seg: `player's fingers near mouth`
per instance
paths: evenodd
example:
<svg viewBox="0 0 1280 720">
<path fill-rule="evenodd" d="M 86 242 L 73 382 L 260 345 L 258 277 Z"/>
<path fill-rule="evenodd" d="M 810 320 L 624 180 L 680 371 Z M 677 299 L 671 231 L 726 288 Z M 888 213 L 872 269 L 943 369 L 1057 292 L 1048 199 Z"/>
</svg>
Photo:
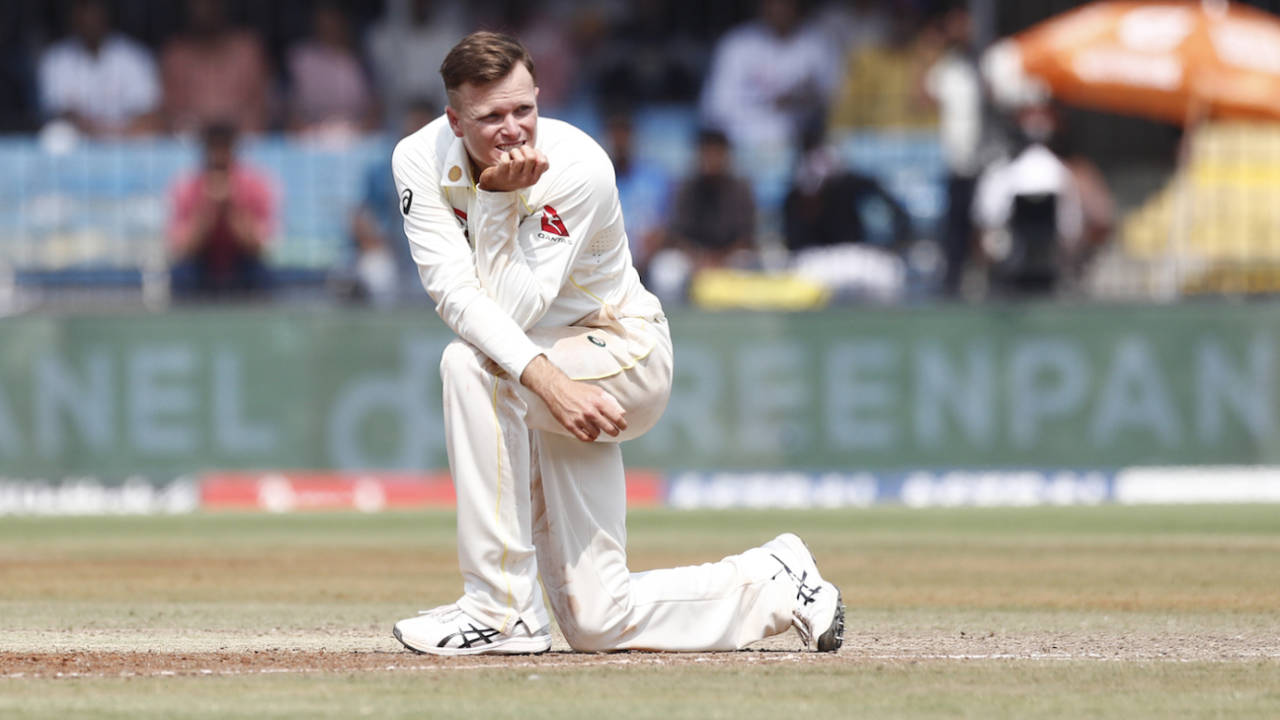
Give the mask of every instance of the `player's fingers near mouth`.
<svg viewBox="0 0 1280 720">
<path fill-rule="evenodd" d="M 515 148 L 509 152 L 508 156 L 510 159 L 510 171 L 512 176 L 517 178 L 522 177 L 527 173 L 527 161 L 524 157 L 520 148 Z"/>
<path fill-rule="evenodd" d="M 530 150 L 525 152 L 523 168 L 525 174 L 536 178 L 539 173 L 538 170 L 538 159 L 535 151 Z"/>
</svg>

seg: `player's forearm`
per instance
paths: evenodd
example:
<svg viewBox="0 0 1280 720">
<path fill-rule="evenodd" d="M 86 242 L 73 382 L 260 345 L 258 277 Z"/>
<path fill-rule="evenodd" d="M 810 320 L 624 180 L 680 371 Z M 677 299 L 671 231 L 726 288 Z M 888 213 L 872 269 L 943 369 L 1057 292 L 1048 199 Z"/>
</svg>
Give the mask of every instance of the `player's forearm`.
<svg viewBox="0 0 1280 720">
<path fill-rule="evenodd" d="M 522 384 L 541 398 L 545 399 L 554 394 L 553 389 L 556 383 L 568 380 L 567 376 L 544 355 L 540 353 L 530 361 L 519 378 Z"/>
<path fill-rule="evenodd" d="M 487 287 L 495 286 L 502 273 L 518 255 L 517 238 L 519 217 L 517 207 L 519 200 L 516 192 L 488 192 L 482 190 L 478 192 L 472 220 L 474 253 L 476 270 L 482 283 Z"/>
<path fill-rule="evenodd" d="M 527 261 L 518 243 L 519 223 L 518 205 L 520 201 L 516 192 L 491 192 L 479 191 L 473 225 L 475 231 L 474 246 L 476 273 L 487 294 L 524 329 L 531 327 L 546 311 L 548 299 L 544 297 L 534 270 Z"/>
<path fill-rule="evenodd" d="M 519 378 L 535 356 L 543 351 L 530 340 L 522 328 L 482 290 L 473 287 L 458 289 L 447 294 L 439 301 L 437 312 L 450 328 L 461 338 L 475 346 L 505 370 L 512 378 Z"/>
</svg>

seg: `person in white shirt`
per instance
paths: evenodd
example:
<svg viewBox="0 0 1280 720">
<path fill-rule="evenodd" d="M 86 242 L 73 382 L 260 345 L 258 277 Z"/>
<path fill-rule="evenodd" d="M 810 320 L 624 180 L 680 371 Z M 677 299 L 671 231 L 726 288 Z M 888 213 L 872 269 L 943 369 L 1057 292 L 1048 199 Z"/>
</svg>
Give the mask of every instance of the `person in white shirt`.
<svg viewBox="0 0 1280 720">
<path fill-rule="evenodd" d="M 979 175 L 971 212 L 989 268 L 990 291 L 998 295 L 1020 296 L 1051 293 L 1056 290 L 1081 249 L 1085 228 L 1085 217 L 1078 185 L 1071 169 L 1050 147 L 1057 121 L 1053 108 L 1046 105 L 1034 105 L 1020 110 L 1017 117 L 1021 145 L 1011 157 L 992 163 Z"/>
<path fill-rule="evenodd" d="M 940 239 L 946 260 L 943 291 L 952 297 L 959 294 L 974 234 L 971 211 L 978 174 L 993 159 L 984 137 L 984 91 L 972 47 L 973 25 L 967 6 L 958 5 L 943 13 L 936 30 L 936 44 L 930 50 L 937 53 L 937 58 L 925 70 L 923 84 L 926 95 L 936 104 L 939 114 L 939 140 L 947 172 L 947 207 L 940 226 Z"/>
<path fill-rule="evenodd" d="M 444 655 L 545 652 L 551 644 L 544 588 L 566 640 L 575 650 L 730 650 L 794 627 L 811 649 L 836 650 L 842 642 L 843 608 L 836 587 L 822 579 L 804 543 L 791 533 L 714 564 L 632 574 L 626 569 L 625 482 L 619 442 L 642 434 L 658 420 L 670 394 L 674 354 L 660 302 L 642 286 L 631 261 L 613 171 L 606 153 L 590 137 L 566 123 L 538 117 L 534 65 L 525 48 L 511 36 L 480 31 L 462 39 L 440 67 L 449 98 L 446 114 L 399 142 L 392 161 L 406 233 L 424 285 L 444 322 L 459 335 L 441 356 L 446 443 L 457 496 L 458 554 L 465 589 L 458 601 L 397 622 L 392 633 L 410 650 Z"/>
<path fill-rule="evenodd" d="M 160 89 L 156 64 L 146 48 L 121 34 L 111 31 L 108 7 L 101 0 L 77 0 L 72 3 L 70 14 L 71 36 L 47 48 L 41 57 L 38 70 L 38 85 L 42 112 L 48 119 L 71 122 L 80 132 L 93 136 L 113 136 L 154 132 L 159 126 Z"/>
<path fill-rule="evenodd" d="M 402 21 L 395 11 L 395 3 L 386 3 L 386 14 L 371 25 L 365 36 L 365 47 L 381 96 L 394 107 L 414 99 L 426 99 L 441 107 L 447 102 L 442 81 L 436 71 L 454 42 L 471 22 L 470 13 L 463 3 L 441 2 L 437 0 L 411 0 L 406 7 L 407 21 Z"/>
<path fill-rule="evenodd" d="M 734 147 L 771 150 L 790 149 L 796 145 L 802 130 L 822 117 L 839 77 L 839 59 L 819 29 L 802 23 L 802 10 L 797 0 L 760 0 L 758 18 L 731 29 L 717 44 L 700 100 L 700 110 L 704 124 L 724 130 Z"/>
</svg>

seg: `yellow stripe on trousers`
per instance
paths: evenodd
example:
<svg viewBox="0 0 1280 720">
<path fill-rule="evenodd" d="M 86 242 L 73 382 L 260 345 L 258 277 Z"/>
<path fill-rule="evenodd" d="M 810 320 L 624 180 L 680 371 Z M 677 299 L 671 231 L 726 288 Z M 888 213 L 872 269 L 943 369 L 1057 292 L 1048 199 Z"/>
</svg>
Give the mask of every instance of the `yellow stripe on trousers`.
<svg viewBox="0 0 1280 720">
<path fill-rule="evenodd" d="M 498 401 L 499 379 L 495 377 L 493 381 L 492 401 L 493 405 L 495 429 L 497 440 L 497 471 L 496 476 L 498 487 L 495 509 L 495 524 L 501 526 L 501 510 L 503 479 L 502 463 L 504 439 L 499 418 Z M 508 548 L 504 536 L 502 557 L 500 563 L 500 571 L 505 581 L 507 590 L 507 602 L 509 610 L 500 631 L 505 633 L 510 622 L 512 613 L 510 611 L 514 610 L 514 597 L 509 576 L 505 568 L 508 552 Z"/>
</svg>

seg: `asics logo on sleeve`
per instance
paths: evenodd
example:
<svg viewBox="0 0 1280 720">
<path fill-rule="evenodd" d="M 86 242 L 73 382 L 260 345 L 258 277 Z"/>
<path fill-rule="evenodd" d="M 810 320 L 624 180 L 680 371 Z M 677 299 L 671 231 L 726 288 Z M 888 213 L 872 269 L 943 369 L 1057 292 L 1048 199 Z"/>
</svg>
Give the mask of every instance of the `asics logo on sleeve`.
<svg viewBox="0 0 1280 720">
<path fill-rule="evenodd" d="M 554 208 L 550 204 L 543 207 L 541 223 L 541 227 L 544 232 L 564 237 L 569 237 L 569 232 L 564 223 Z"/>
</svg>

